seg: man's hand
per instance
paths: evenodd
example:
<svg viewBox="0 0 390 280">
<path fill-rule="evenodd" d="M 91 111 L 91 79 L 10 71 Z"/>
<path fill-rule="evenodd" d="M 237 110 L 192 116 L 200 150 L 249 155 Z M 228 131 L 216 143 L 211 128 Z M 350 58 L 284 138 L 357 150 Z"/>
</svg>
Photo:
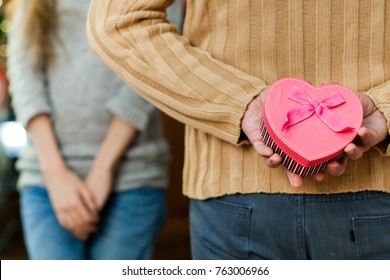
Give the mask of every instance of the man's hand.
<svg viewBox="0 0 390 280">
<path fill-rule="evenodd" d="M 280 165 L 282 159 L 280 155 L 276 153 L 274 153 L 272 149 L 265 145 L 261 137 L 260 126 L 262 118 L 262 111 L 264 102 L 268 92 L 267 88 L 261 92 L 258 96 L 254 98 L 248 106 L 241 123 L 243 131 L 259 155 L 266 159 L 266 165 L 272 168 L 274 168 Z"/>
<path fill-rule="evenodd" d="M 354 160 L 361 158 L 365 152 L 374 146 L 385 140 L 388 135 L 387 125 L 387 121 L 382 112 L 381 113 L 367 94 L 357 93 L 363 107 L 364 115 L 362 126 L 358 131 L 357 136 L 353 142 L 346 146 L 344 151 L 347 156 L 345 160 L 341 163 L 336 161 L 330 162 L 327 167 L 327 172 L 333 176 L 339 176 L 343 174 L 346 168 L 348 158 Z"/>
</svg>

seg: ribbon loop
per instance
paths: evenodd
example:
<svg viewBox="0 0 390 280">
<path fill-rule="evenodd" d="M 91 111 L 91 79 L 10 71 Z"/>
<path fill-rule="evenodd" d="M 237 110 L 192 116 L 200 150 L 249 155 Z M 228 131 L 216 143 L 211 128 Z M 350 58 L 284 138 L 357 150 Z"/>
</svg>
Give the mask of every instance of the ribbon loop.
<svg viewBox="0 0 390 280">
<path fill-rule="evenodd" d="M 310 117 L 315 113 L 330 129 L 336 132 L 340 132 L 354 128 L 349 127 L 336 116 L 330 109 L 337 107 L 345 103 L 345 100 L 342 95 L 338 92 L 326 97 L 322 101 L 312 100 L 311 98 L 307 93 L 300 89 L 294 87 L 289 94 L 288 98 L 293 101 L 297 103 L 301 104 L 301 106 L 291 110 L 287 114 L 287 119 L 283 126 L 282 131 Z"/>
</svg>

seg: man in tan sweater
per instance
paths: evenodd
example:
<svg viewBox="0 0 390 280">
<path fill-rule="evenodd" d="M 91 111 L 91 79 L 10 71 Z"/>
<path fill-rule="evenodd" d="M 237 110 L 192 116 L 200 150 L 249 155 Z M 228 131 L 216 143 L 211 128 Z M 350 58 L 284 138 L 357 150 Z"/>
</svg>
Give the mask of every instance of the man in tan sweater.
<svg viewBox="0 0 390 280">
<path fill-rule="evenodd" d="M 327 259 L 390 258 L 390 161 L 387 141 L 390 115 L 390 0 L 361 1 L 347 0 L 306 0 L 288 1 L 244 0 L 240 1 L 194 0 L 188 1 L 183 36 L 177 34 L 176 28 L 167 21 L 165 10 L 172 0 L 141 0 L 135 1 L 113 0 L 94 0 L 91 5 L 88 29 L 91 46 L 117 74 L 149 101 L 171 116 L 186 124 L 185 166 L 183 172 L 183 193 L 191 198 L 190 216 L 193 257 L 199 259 Z M 301 78 L 317 86 L 328 81 L 342 84 L 358 92 L 364 107 L 365 118 L 355 143 L 348 146 L 345 151 L 351 160 L 341 163 L 331 162 L 326 172 L 304 180 L 285 171 L 279 164 L 281 158 L 263 145 L 255 128 L 259 126 L 262 101 L 268 86 L 284 77 Z"/>
</svg>

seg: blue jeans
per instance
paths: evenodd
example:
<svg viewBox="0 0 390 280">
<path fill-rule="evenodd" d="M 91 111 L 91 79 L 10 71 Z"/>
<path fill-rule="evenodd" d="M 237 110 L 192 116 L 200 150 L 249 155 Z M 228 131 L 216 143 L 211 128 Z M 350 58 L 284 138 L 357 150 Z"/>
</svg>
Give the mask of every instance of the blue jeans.
<svg viewBox="0 0 390 280">
<path fill-rule="evenodd" d="M 110 260 L 127 259 L 148 259 L 152 258 L 155 241 L 166 220 L 166 209 L 165 190 L 151 187 L 144 187 L 133 190 L 115 193 L 110 196 L 101 214 L 97 232 L 93 234 L 87 242 L 77 240 L 66 230 L 59 225 L 49 199 L 47 191 L 43 188 L 28 186 L 23 189 L 20 198 L 21 213 L 25 242 L 30 259 L 54 260 L 59 259 L 65 260 L 102 259 Z"/>
<path fill-rule="evenodd" d="M 327 195 L 252 194 L 246 195 L 229 195 L 219 198 L 204 200 L 192 200 L 190 206 L 191 242 L 193 259 L 368 259 L 390 259 L 390 194 L 378 192 L 361 192 L 353 194 L 351 193 Z"/>
</svg>

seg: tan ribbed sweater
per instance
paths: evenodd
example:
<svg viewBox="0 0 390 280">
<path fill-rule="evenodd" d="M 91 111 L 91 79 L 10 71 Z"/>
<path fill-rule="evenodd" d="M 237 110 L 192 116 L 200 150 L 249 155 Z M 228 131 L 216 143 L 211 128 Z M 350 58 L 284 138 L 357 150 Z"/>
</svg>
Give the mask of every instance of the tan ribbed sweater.
<svg viewBox="0 0 390 280">
<path fill-rule="evenodd" d="M 293 77 L 304 79 L 318 86 L 324 82 L 331 81 L 343 84 L 355 90 L 368 93 L 389 121 L 390 119 L 390 0 L 293 0 L 242 0 L 238 1 L 204 0 L 190 0 L 188 4 L 183 37 L 178 35 L 175 28 L 167 22 L 164 9 L 172 1 L 166 0 L 93 0 L 88 25 L 90 44 L 112 69 L 147 99 L 169 115 L 186 124 L 185 163 L 183 174 L 184 193 L 192 198 L 202 199 L 237 193 L 333 193 L 375 190 L 390 192 L 390 160 L 386 146 L 381 152 L 373 148 L 358 161 L 349 161 L 346 172 L 340 177 L 328 177 L 321 183 L 308 178 L 301 188 L 290 187 L 283 168 L 269 169 L 264 163 L 264 159 L 257 154 L 250 144 L 240 141 L 240 122 L 248 103 L 264 88 L 280 78 Z"/>
</svg>

